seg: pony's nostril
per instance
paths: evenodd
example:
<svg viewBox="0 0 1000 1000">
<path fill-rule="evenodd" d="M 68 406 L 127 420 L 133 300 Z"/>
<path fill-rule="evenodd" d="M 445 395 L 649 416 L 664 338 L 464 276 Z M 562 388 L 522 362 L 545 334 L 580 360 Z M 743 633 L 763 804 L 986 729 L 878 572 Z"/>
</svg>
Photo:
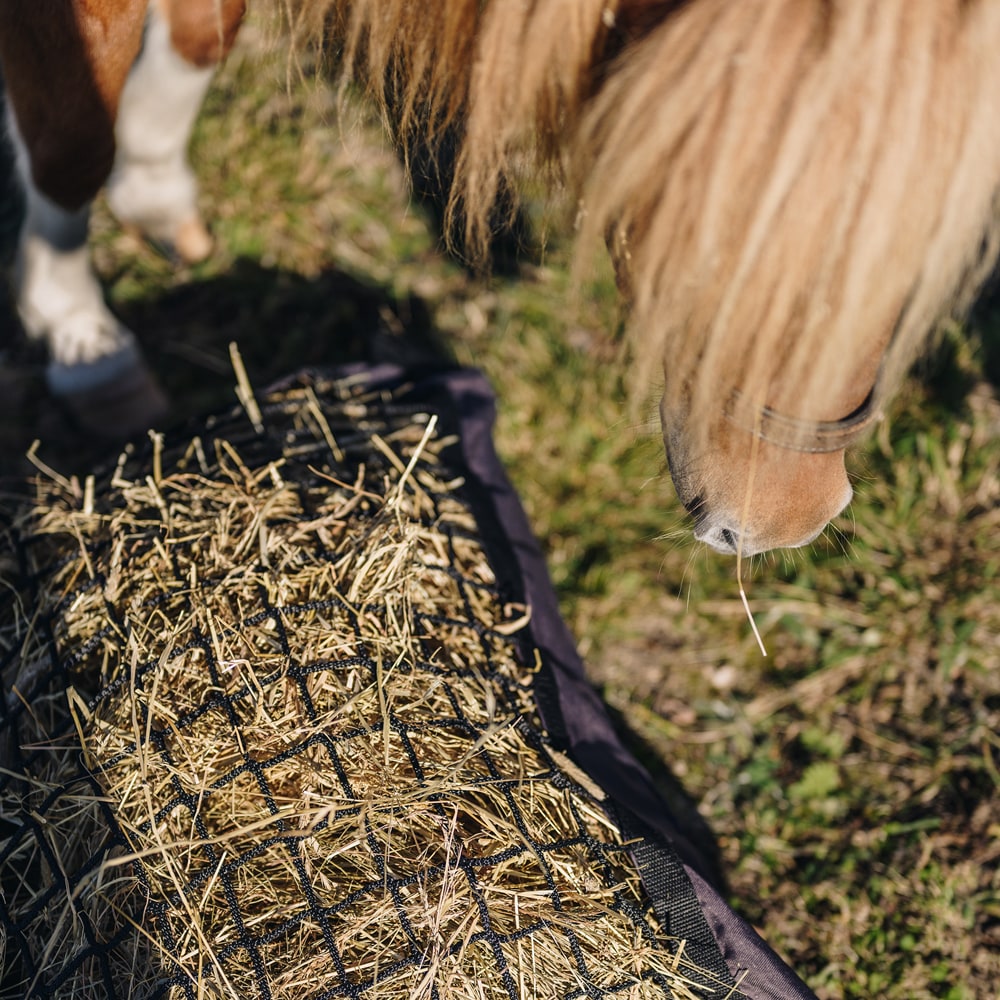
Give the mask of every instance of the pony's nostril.
<svg viewBox="0 0 1000 1000">
<path fill-rule="evenodd" d="M 703 506 L 703 499 L 700 495 L 696 495 L 688 499 L 682 498 L 682 503 L 688 513 L 693 516 L 704 516 L 705 512 Z"/>
<path fill-rule="evenodd" d="M 696 524 L 695 537 L 698 541 L 702 541 L 715 551 L 727 555 L 733 555 L 738 553 L 740 544 L 746 546 L 746 539 L 741 539 L 739 531 L 709 523 Z"/>
</svg>

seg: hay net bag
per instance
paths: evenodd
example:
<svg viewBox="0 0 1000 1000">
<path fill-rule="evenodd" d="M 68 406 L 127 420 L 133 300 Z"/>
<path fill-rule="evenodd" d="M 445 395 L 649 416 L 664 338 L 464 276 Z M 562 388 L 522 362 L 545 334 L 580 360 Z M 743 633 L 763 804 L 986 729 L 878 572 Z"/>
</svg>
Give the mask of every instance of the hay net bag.
<svg viewBox="0 0 1000 1000">
<path fill-rule="evenodd" d="M 641 766 L 622 744 L 584 674 L 523 512 L 492 447 L 493 399 L 481 375 L 467 370 L 416 374 L 384 366 L 297 376 L 184 433 L 125 451 L 114 468 L 81 482 L 42 476 L 34 500 L 7 512 L 0 541 L 0 950 L 0 1000 L 47 998 L 309 998 L 809 998 L 811 994 L 702 876 L 697 851 Z"/>
</svg>

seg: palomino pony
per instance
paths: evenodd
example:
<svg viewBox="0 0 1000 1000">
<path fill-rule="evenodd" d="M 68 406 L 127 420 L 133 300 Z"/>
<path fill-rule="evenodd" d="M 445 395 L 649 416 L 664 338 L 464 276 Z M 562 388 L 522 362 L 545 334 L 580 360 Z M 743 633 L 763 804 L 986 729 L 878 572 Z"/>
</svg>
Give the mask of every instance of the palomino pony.
<svg viewBox="0 0 1000 1000">
<path fill-rule="evenodd" d="M 987 0 L 502 0 L 281 0 L 295 27 L 316 29 L 342 51 L 342 65 L 394 114 L 399 136 L 461 134 L 451 206 L 471 245 L 484 247 L 496 198 L 527 168 L 558 179 L 577 200 L 582 244 L 607 241 L 629 306 L 632 352 L 638 384 L 663 371 L 662 430 L 677 491 L 696 520 L 696 536 L 720 551 L 747 554 L 808 543 L 852 496 L 844 465 L 844 449 L 872 424 L 883 401 L 944 313 L 967 306 L 995 263 L 1000 229 L 1000 2 Z M 227 5 L 215 0 L 223 40 Z"/>
<path fill-rule="evenodd" d="M 91 266 L 86 244 L 90 202 L 109 177 L 109 202 L 116 216 L 191 263 L 206 257 L 212 242 L 198 211 L 196 182 L 185 158 L 191 129 L 217 62 L 228 52 L 244 13 L 245 0 L 61 0 L 55 3 L 5 4 L 0 12 L 0 64 L 6 87 L 8 132 L 15 142 L 27 205 L 20 243 L 15 289 L 22 320 L 29 334 L 46 341 L 51 359 L 47 374 L 51 390 L 72 402 L 82 415 L 122 433 L 145 429 L 164 409 L 165 399 L 142 362 L 133 336 L 108 310 Z"/>
</svg>

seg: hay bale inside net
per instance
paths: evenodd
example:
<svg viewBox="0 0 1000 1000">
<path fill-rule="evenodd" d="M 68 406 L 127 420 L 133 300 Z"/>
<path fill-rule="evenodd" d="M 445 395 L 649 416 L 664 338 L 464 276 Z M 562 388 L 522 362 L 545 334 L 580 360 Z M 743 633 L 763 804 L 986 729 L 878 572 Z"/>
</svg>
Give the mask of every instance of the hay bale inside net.
<svg viewBox="0 0 1000 1000">
<path fill-rule="evenodd" d="M 4 756 L 0 926 L 6 939 L 1 997 L 466 998 L 729 995 L 685 960 L 684 943 L 663 934 L 617 825 L 605 814 L 600 791 L 550 746 L 536 707 L 533 682 L 539 659 L 522 633 L 529 610 L 502 599 L 461 488 L 460 467 L 434 416 L 345 382 L 294 385 L 265 397 L 255 430 L 241 410 L 211 422 L 196 436 L 123 455 L 113 474 L 95 482 L 40 481 L 36 502 L 7 529 L 0 631 L 4 698 L 0 748 Z"/>
</svg>

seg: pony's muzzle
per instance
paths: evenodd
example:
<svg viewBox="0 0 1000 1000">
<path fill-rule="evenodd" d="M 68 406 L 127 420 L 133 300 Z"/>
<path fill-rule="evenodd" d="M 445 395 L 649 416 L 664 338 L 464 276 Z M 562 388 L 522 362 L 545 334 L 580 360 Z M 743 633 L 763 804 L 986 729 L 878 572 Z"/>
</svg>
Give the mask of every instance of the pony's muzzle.
<svg viewBox="0 0 1000 1000">
<path fill-rule="evenodd" d="M 696 497 L 684 503 L 695 522 L 694 538 L 721 554 L 750 556 L 773 549 L 802 547 L 813 542 L 850 501 L 853 492 L 845 475 L 825 484 L 822 480 L 792 488 L 783 483 L 753 490 L 753 502 L 747 511 L 744 504 L 746 485 L 738 477 L 709 486 Z M 678 495 L 685 502 L 683 481 L 678 487 Z"/>
<path fill-rule="evenodd" d="M 843 451 L 814 453 L 791 450 L 762 439 L 755 446 L 750 435 L 728 422 L 721 424 L 721 433 L 705 447 L 697 440 L 688 440 L 683 423 L 664 420 L 664 435 L 670 472 L 680 501 L 694 520 L 694 537 L 721 554 L 748 556 L 779 548 L 797 548 L 813 542 L 850 501 L 853 493 L 845 469 Z"/>
</svg>

